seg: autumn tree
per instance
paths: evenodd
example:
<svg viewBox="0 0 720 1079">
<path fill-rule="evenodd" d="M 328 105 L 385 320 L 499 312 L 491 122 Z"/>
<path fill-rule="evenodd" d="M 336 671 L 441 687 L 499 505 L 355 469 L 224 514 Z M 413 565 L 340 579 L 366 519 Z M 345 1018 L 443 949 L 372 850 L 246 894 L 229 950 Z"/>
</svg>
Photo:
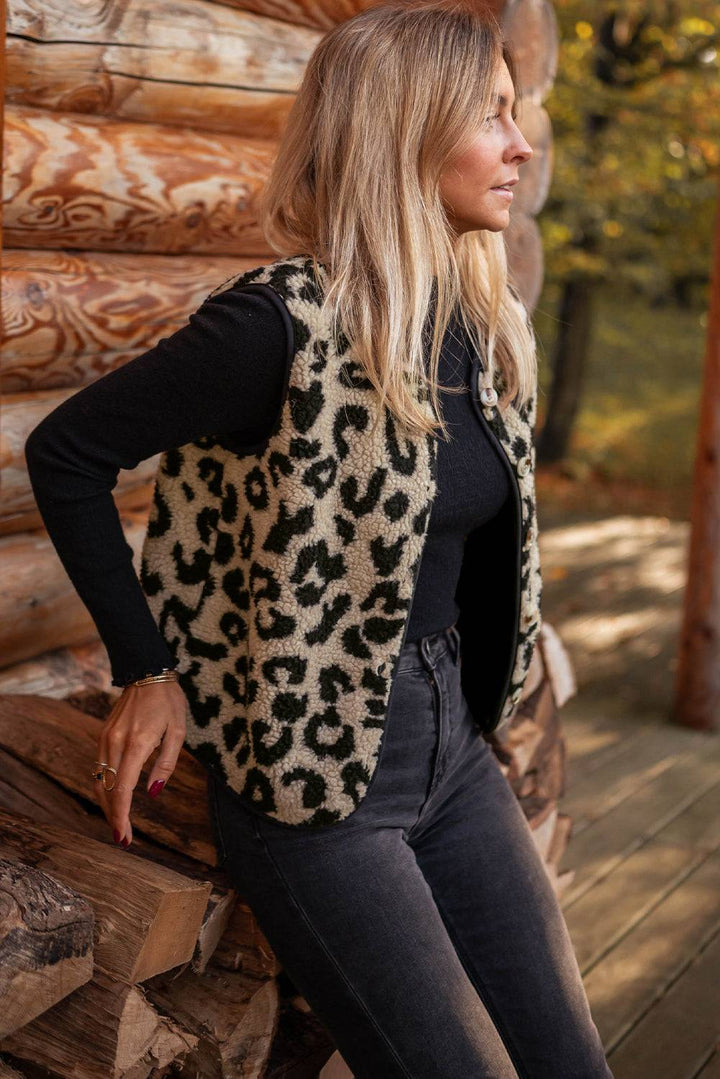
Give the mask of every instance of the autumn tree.
<svg viewBox="0 0 720 1079">
<path fill-rule="evenodd" d="M 675 2 L 590 3 L 586 0 L 554 0 L 561 34 L 561 56 L 553 93 L 547 104 L 554 128 L 555 160 L 553 186 L 540 219 L 547 264 L 546 277 L 560 282 L 558 330 L 552 356 L 552 376 L 544 425 L 538 439 L 538 460 L 548 463 L 563 459 L 580 405 L 597 290 L 607 283 L 643 292 L 654 302 L 688 302 L 692 284 L 708 280 L 717 173 L 720 157 L 720 87 L 719 82 L 720 4 L 697 0 L 690 16 Z"/>
</svg>

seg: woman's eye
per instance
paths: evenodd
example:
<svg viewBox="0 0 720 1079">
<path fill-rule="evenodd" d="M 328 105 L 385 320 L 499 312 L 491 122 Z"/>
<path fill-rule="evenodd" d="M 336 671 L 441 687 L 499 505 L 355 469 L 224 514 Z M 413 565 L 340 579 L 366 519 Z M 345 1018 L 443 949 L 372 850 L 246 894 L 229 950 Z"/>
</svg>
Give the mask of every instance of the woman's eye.
<svg viewBox="0 0 720 1079">
<path fill-rule="evenodd" d="M 496 119 L 500 117 L 501 113 L 497 113 L 491 116 L 486 117 L 486 123 L 489 123 Z"/>
</svg>

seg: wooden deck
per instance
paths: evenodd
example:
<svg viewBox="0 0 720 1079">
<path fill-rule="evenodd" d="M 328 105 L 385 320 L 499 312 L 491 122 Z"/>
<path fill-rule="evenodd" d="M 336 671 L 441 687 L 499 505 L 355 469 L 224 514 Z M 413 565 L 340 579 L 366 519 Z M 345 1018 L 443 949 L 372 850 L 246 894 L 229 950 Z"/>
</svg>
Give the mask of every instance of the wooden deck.
<svg viewBox="0 0 720 1079">
<path fill-rule="evenodd" d="M 630 726 L 617 720 L 605 727 L 574 715 L 568 702 L 565 721 L 569 758 L 568 792 L 559 807 L 573 816 L 573 834 L 561 868 L 575 870 L 574 878 L 563 894 L 562 903 L 594 1016 L 616 1079 L 717 1079 L 720 1075 L 720 738 L 656 722 Z"/>
<path fill-rule="evenodd" d="M 615 1079 L 720 1079 L 720 733 L 700 734 L 669 722 L 687 528 L 682 524 L 643 519 L 640 529 L 625 517 L 598 526 L 560 527 L 544 532 L 545 615 L 566 641 L 578 675 L 579 692 L 562 711 L 568 754 L 567 792 L 559 807 L 573 818 L 573 832 L 560 870 L 575 870 L 561 900 L 592 1008 Z"/>
</svg>

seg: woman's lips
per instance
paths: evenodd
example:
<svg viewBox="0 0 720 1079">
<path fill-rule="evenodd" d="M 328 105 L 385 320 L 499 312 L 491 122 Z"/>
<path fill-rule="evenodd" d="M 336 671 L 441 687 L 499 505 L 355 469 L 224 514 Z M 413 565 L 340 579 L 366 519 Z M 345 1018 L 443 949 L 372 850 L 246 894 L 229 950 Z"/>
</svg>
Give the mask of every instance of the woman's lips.
<svg viewBox="0 0 720 1079">
<path fill-rule="evenodd" d="M 490 190 L 492 190 L 511 201 L 514 197 L 514 193 L 510 188 L 500 187 L 495 187 Z"/>
</svg>

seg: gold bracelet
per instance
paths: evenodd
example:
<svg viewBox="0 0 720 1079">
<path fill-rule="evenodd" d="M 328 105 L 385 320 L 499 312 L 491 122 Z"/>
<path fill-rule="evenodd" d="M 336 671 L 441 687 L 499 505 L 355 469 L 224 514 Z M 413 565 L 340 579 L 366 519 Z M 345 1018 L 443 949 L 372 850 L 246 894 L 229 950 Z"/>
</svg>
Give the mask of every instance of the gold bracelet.
<svg viewBox="0 0 720 1079">
<path fill-rule="evenodd" d="M 135 685 L 140 686 L 156 682 L 179 682 L 179 676 L 176 669 L 164 668 L 161 673 L 154 675 L 148 675 L 134 681 L 127 683 L 124 688 Z"/>
</svg>

